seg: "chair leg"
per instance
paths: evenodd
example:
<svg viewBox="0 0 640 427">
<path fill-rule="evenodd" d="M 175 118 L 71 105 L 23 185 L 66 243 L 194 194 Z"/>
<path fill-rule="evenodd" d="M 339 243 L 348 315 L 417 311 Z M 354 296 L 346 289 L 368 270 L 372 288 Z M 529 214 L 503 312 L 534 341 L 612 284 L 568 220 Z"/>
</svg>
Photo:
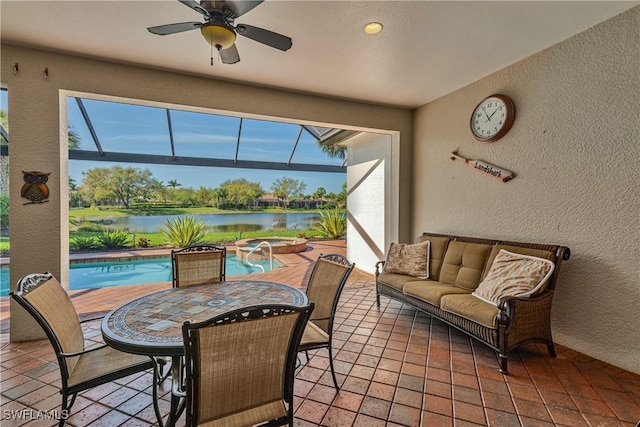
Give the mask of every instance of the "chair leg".
<svg viewBox="0 0 640 427">
<path fill-rule="evenodd" d="M 329 341 L 328 349 L 329 355 L 330 367 L 334 385 L 337 391 L 339 391 L 339 386 L 338 386 L 333 363 L 333 357 L 332 352 L 331 341 Z"/>
<path fill-rule="evenodd" d="M 309 355 L 307 350 L 305 350 L 305 354 L 307 361 L 306 363 L 309 363 Z"/>
<path fill-rule="evenodd" d="M 154 368 L 154 371 L 157 385 L 163 384 L 166 379 L 171 375 L 171 369 L 168 369 L 166 374 L 163 373 L 166 363 L 166 359 L 162 358 L 153 357 L 153 359 L 157 368 L 157 372 Z"/>
<path fill-rule="evenodd" d="M 555 349 L 554 343 L 552 342 L 547 344 L 547 348 L 550 355 L 550 356 L 555 357 L 557 356 Z"/>
<path fill-rule="evenodd" d="M 74 393 L 71 395 L 71 399 L 69 402 L 69 395 L 64 392 L 62 397 L 62 401 L 60 417 L 59 422 L 59 427 L 63 427 L 70 413 L 70 410 L 74 403 L 78 393 Z"/>
</svg>

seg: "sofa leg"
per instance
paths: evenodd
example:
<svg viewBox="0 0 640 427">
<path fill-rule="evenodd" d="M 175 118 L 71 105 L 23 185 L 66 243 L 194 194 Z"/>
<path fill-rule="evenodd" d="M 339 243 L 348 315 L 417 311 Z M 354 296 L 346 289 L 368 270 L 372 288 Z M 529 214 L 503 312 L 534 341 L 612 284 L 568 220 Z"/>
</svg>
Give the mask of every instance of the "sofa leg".
<svg viewBox="0 0 640 427">
<path fill-rule="evenodd" d="M 555 347 L 553 343 L 549 343 L 548 345 L 547 343 L 547 348 L 549 353 L 552 357 L 556 357 L 557 353 L 556 355 Z"/>
<path fill-rule="evenodd" d="M 507 365 L 507 356 L 502 354 L 499 354 L 499 364 L 500 368 L 499 371 L 503 374 L 507 375 L 508 374 Z"/>
<path fill-rule="evenodd" d="M 376 302 L 378 307 L 379 307 L 381 303 L 380 302 L 380 295 L 378 292 L 376 295 Z"/>
</svg>

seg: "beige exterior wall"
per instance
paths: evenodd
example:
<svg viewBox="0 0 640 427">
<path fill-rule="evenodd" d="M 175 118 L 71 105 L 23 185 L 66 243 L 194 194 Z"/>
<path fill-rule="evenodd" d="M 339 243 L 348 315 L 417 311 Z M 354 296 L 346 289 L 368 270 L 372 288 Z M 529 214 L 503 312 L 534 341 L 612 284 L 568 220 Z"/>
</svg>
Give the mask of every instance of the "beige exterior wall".
<svg viewBox="0 0 640 427">
<path fill-rule="evenodd" d="M 397 145 L 392 142 L 394 135 L 375 133 L 361 133 L 350 139 L 348 144 L 347 203 L 348 214 L 347 229 L 347 256 L 349 260 L 356 263 L 357 268 L 374 274 L 376 262 L 384 258 L 386 250 L 391 242 L 399 240 L 393 224 L 397 222 L 396 195 L 393 190 L 398 173 L 396 169 Z"/>
<path fill-rule="evenodd" d="M 627 370 L 640 373 L 640 114 L 640 6 L 589 30 L 416 110 L 413 174 L 413 235 L 427 231 L 567 245 L 572 251 L 572 259 L 563 264 L 552 311 L 552 332 L 557 343 Z M 476 142 L 469 131 L 470 114 L 480 100 L 494 92 L 512 96 L 517 110 L 514 126 L 503 139 L 491 144 Z M 462 156 L 481 159 L 515 172 L 516 176 L 511 182 L 502 183 L 449 159 L 450 152 L 457 149 Z"/>
<path fill-rule="evenodd" d="M 209 111 L 240 113 L 252 117 L 268 116 L 298 122 L 328 124 L 346 128 L 375 129 L 398 133 L 399 154 L 396 169 L 406 181 L 410 176 L 410 147 L 412 139 L 412 114 L 408 110 L 364 104 L 244 85 L 42 51 L 3 44 L 1 54 L 1 81 L 8 89 L 10 139 L 11 251 L 11 283 L 12 289 L 19 278 L 28 273 L 50 271 L 66 283 L 68 247 L 66 117 L 65 95 L 67 91 L 146 101 L 149 105 L 171 105 L 177 108 L 195 107 Z M 24 205 L 19 193 L 23 183 L 21 170 L 51 171 L 48 184 L 51 191 L 50 202 L 39 205 Z M 38 326 L 12 301 L 11 312 L 11 340 L 21 340 L 42 336 Z M 402 220 L 393 224 L 397 235 L 406 238 L 410 235 L 409 206 L 409 189 L 396 187 L 398 205 L 394 208 Z M 14 74 L 12 70 L 14 63 L 19 63 L 19 72 Z M 49 72 L 48 78 L 42 77 L 45 66 Z"/>
</svg>

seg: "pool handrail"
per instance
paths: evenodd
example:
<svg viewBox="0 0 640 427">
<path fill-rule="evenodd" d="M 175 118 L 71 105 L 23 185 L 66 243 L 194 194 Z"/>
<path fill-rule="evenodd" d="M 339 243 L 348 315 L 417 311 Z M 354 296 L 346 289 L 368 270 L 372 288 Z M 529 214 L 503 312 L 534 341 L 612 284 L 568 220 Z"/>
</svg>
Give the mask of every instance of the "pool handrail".
<svg viewBox="0 0 640 427">
<path fill-rule="evenodd" d="M 269 250 L 269 259 L 270 271 L 273 270 L 273 253 L 272 249 L 271 244 L 266 241 L 263 241 L 258 244 L 250 251 L 247 254 L 245 258 L 245 262 L 250 266 L 255 268 L 256 267 L 260 268 L 264 274 L 265 271 L 263 266 L 259 264 L 255 264 L 251 263 L 249 259 L 250 255 L 257 251 L 262 245 L 266 245 Z"/>
</svg>

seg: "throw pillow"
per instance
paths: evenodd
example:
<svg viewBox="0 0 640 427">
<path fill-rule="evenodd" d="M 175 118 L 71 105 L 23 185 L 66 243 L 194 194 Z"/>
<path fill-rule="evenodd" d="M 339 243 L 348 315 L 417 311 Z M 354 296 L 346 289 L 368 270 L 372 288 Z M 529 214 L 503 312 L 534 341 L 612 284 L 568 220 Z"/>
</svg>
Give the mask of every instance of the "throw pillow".
<svg viewBox="0 0 640 427">
<path fill-rule="evenodd" d="M 532 296 L 544 286 L 551 275 L 555 266 L 551 260 L 509 252 L 501 249 L 493 262 L 486 276 L 472 294 L 483 301 L 493 304 L 497 303 L 502 296 Z"/>
<path fill-rule="evenodd" d="M 392 243 L 388 252 L 383 271 L 387 273 L 404 274 L 419 278 L 425 279 L 429 277 L 429 273 L 430 241 L 427 240 L 422 242 L 414 244 Z"/>
</svg>

